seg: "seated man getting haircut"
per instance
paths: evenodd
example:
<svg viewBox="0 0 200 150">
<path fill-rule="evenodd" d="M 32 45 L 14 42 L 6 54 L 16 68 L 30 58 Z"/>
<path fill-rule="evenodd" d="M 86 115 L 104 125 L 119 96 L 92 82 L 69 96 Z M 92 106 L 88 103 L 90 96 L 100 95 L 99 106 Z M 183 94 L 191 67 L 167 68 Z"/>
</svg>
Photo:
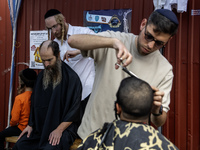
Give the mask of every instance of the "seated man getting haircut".
<svg viewBox="0 0 200 150">
<path fill-rule="evenodd" d="M 102 129 L 98 129 L 87 137 L 79 147 L 78 150 L 85 149 L 83 150 L 90 149 L 113 149 L 118 150 L 127 149 L 131 150 L 142 149 L 165 149 L 163 150 L 169 149 L 173 150 L 178 149 L 177 147 L 151 126 L 147 124 L 149 116 L 150 115 L 153 103 L 153 97 L 154 93 L 150 85 L 144 81 L 139 79 L 135 77 L 129 77 L 124 79 L 123 79 L 116 95 L 117 99 L 115 103 L 115 113 L 119 116 L 120 120 L 116 120 L 111 123 L 105 123 Z"/>
</svg>

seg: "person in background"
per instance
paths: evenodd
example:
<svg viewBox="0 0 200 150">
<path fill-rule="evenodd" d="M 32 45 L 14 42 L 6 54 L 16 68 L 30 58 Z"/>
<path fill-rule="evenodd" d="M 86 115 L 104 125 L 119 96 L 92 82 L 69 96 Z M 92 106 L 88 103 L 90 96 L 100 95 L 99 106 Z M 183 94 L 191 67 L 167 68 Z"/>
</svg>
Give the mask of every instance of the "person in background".
<svg viewBox="0 0 200 150">
<path fill-rule="evenodd" d="M 131 33 L 125 33 L 109 31 L 99 33 L 98 35 L 73 35 L 69 37 L 68 42 L 69 45 L 74 48 L 80 49 L 83 56 L 87 57 L 91 57 L 94 59 L 96 71 L 95 81 L 93 86 L 93 90 L 89 100 L 80 126 L 78 130 L 79 136 L 83 139 L 90 133 L 101 127 L 104 122 L 109 122 L 113 120 L 112 110 L 111 108 L 117 87 L 122 79 L 129 76 L 118 67 L 121 64 L 136 75 L 141 79 L 149 83 L 155 91 L 153 105 L 151 113 L 151 122 L 157 127 L 162 126 L 165 122 L 167 118 L 167 112 L 169 111 L 170 97 L 170 93 L 174 76 L 172 70 L 172 66 L 160 52 L 159 49 L 164 47 L 172 38 L 176 34 L 179 24 L 176 16 L 172 11 L 164 9 L 158 9 L 152 13 L 148 19 L 143 19 L 140 26 L 141 31 L 139 35 L 135 35 Z"/>
<path fill-rule="evenodd" d="M 115 113 L 119 116 L 120 120 L 115 120 L 110 123 L 105 123 L 102 129 L 99 129 L 91 134 L 85 139 L 83 141 L 79 146 L 78 150 L 101 149 L 109 149 L 120 150 L 127 149 L 132 150 L 145 149 L 173 150 L 177 150 L 178 148 L 160 133 L 148 124 L 149 114 L 150 116 L 153 103 L 153 97 L 154 93 L 150 85 L 146 82 L 135 77 L 130 77 L 123 79 L 120 85 L 116 95 L 117 99 L 115 103 Z"/>
<path fill-rule="evenodd" d="M 82 89 L 81 110 L 81 115 L 83 115 L 85 108 L 92 90 L 93 85 L 95 76 L 95 70 L 94 61 L 91 57 L 85 58 L 80 54 L 80 50 L 74 49 L 69 46 L 67 42 L 68 39 L 71 35 L 76 34 L 95 34 L 93 31 L 86 27 L 74 26 L 73 26 L 66 22 L 65 18 L 61 12 L 56 9 L 51 9 L 46 12 L 46 13 L 44 17 L 45 19 L 45 25 L 48 30 L 50 36 L 50 30 L 54 37 L 55 37 L 54 41 L 55 41 L 59 44 L 60 50 L 60 54 L 61 60 L 62 60 L 67 64 L 79 75 L 82 85 L 83 89 Z"/>
<path fill-rule="evenodd" d="M 15 145 L 14 144 L 13 150 L 35 150 L 39 149 L 48 150 L 54 150 L 69 149 L 69 148 L 77 137 L 78 122 L 80 122 L 80 109 L 81 97 L 82 89 L 81 82 L 78 76 L 68 65 L 61 61 L 60 56 L 60 52 L 58 43 L 54 41 L 49 40 L 43 42 L 40 46 L 39 52 L 45 69 L 41 71 L 38 75 L 33 92 L 31 99 L 31 108 L 29 120 L 28 125 L 19 136 L 19 139 Z"/>
<path fill-rule="evenodd" d="M 19 136 L 21 132 L 25 129 L 28 123 L 30 111 L 31 100 L 31 96 L 34 84 L 37 77 L 37 73 L 33 70 L 28 68 L 20 71 L 18 76 L 19 78 L 19 86 L 17 90 L 18 95 L 15 98 L 15 100 L 12 108 L 11 115 L 10 126 L 4 130 L 0 132 L 0 150 L 4 150 L 4 145 L 5 137 L 18 136 Z"/>
</svg>

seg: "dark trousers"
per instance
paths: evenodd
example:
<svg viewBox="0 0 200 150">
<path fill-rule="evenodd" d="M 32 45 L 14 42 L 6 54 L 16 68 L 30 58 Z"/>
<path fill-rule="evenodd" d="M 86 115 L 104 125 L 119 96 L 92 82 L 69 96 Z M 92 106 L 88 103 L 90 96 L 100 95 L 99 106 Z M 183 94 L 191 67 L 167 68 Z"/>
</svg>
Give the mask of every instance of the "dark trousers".
<svg viewBox="0 0 200 150">
<path fill-rule="evenodd" d="M 4 150 L 4 145 L 5 137 L 15 136 L 19 136 L 22 131 L 16 126 L 11 126 L 13 127 L 9 127 L 4 130 L 0 132 L 0 150 Z"/>
</svg>

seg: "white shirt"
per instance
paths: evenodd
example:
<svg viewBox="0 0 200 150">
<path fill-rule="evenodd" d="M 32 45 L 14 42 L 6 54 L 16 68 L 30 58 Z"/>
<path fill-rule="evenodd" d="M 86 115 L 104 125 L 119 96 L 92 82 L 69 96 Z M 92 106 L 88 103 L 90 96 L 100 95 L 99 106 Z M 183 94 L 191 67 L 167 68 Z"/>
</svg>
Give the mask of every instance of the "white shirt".
<svg viewBox="0 0 200 150">
<path fill-rule="evenodd" d="M 154 5 L 155 9 L 162 9 L 160 8 L 164 7 L 164 9 L 173 10 L 171 9 L 176 8 L 178 13 L 188 12 L 187 11 L 187 6 L 188 0 L 153 0 Z"/>
<path fill-rule="evenodd" d="M 64 62 L 70 66 L 78 75 L 81 81 L 83 89 L 82 94 L 82 100 L 83 100 L 91 93 L 94 81 L 95 75 L 95 70 L 94 61 L 92 58 L 88 57 L 89 58 L 85 58 L 80 54 L 73 58 L 69 58 L 69 62 L 65 60 Z M 68 27 L 67 40 L 69 36 L 75 34 L 95 34 L 93 31 L 86 27 L 70 26 L 72 25 L 68 24 Z M 61 47 L 61 40 L 59 40 L 56 38 L 53 40 L 55 41 L 59 44 L 60 50 L 60 56 L 62 61 L 65 54 L 68 50 L 78 50 L 73 48 L 72 48 L 68 45 L 67 41 L 63 41 L 63 45 Z"/>
</svg>

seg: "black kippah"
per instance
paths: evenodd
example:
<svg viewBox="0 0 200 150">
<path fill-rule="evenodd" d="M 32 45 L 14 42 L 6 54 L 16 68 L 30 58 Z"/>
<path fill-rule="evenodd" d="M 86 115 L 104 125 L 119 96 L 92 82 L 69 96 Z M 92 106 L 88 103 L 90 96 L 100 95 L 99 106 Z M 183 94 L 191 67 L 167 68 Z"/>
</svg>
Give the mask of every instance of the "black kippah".
<svg viewBox="0 0 200 150">
<path fill-rule="evenodd" d="M 178 25 L 179 23 L 175 14 L 171 11 L 167 9 L 157 9 L 156 11 L 160 14 L 164 16 L 174 23 Z"/>
<path fill-rule="evenodd" d="M 27 87 L 33 87 L 35 81 L 37 77 L 37 73 L 33 70 L 28 68 L 26 69 L 25 69 L 19 72 L 19 75 L 21 79 Z"/>
<path fill-rule="evenodd" d="M 52 16 L 59 14 L 61 14 L 61 12 L 56 9 L 51 9 L 47 11 L 44 17 L 45 19 Z"/>
</svg>

